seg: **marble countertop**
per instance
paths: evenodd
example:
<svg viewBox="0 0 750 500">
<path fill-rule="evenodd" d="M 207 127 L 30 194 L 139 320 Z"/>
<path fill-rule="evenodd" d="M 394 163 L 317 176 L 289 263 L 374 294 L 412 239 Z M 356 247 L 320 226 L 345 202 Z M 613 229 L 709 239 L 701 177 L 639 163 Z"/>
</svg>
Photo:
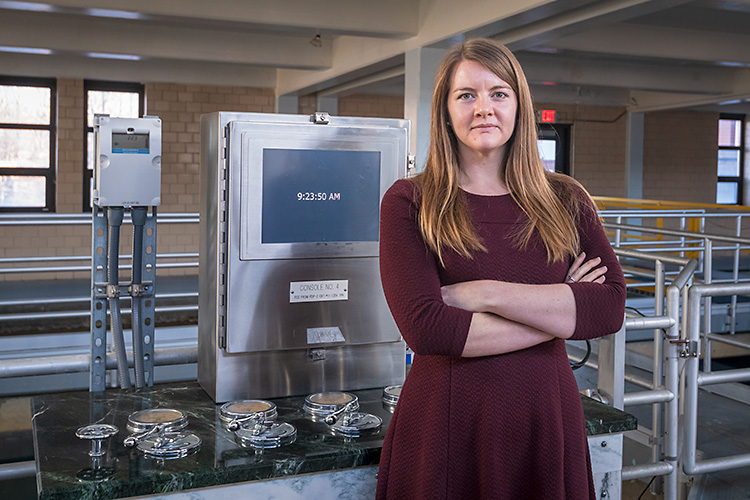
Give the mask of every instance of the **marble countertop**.
<svg viewBox="0 0 750 500">
<path fill-rule="evenodd" d="M 279 448 L 259 452 L 237 445 L 233 433 L 223 428 L 219 419 L 219 408 L 196 382 L 161 384 L 149 389 L 92 393 L 82 391 L 35 396 L 32 400 L 33 430 L 39 498 L 43 500 L 62 500 L 110 499 L 170 492 L 249 481 L 336 470 L 378 464 L 382 442 L 391 414 L 382 401 L 382 389 L 351 391 L 359 397 L 360 411 L 375 414 L 384 420 L 380 432 L 353 440 L 331 435 L 326 424 L 308 419 L 303 412 L 304 396 L 273 399 L 278 411 L 278 420 L 292 424 L 298 429 L 296 442 Z M 158 460 L 145 457 L 139 450 L 123 446 L 123 439 L 130 434 L 126 429 L 127 417 L 135 411 L 152 408 L 169 408 L 181 410 L 187 414 L 190 423 L 184 431 L 193 433 L 202 439 L 201 447 L 197 453 L 178 459 Z M 595 435 L 626 431 L 636 427 L 635 417 L 582 395 L 588 435 Z M 103 442 L 104 456 L 95 464 L 88 454 L 92 444 L 75 437 L 77 428 L 92 423 L 113 424 L 119 428 L 119 434 Z"/>
</svg>

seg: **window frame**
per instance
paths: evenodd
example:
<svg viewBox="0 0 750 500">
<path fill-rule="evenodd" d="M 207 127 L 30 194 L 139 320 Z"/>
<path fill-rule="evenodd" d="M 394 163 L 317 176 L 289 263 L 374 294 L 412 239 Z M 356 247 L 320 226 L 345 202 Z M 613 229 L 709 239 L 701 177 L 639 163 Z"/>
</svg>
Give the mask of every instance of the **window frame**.
<svg viewBox="0 0 750 500">
<path fill-rule="evenodd" d="M 139 93 L 138 106 L 138 116 L 142 118 L 145 114 L 145 85 L 140 83 L 132 82 L 123 82 L 96 80 L 84 80 L 83 127 L 83 191 L 82 208 L 83 212 L 91 212 L 91 190 L 90 188 L 93 176 L 93 170 L 88 170 L 88 141 L 89 133 L 93 134 L 94 128 L 88 124 L 88 91 L 119 92 Z"/>
<path fill-rule="evenodd" d="M 34 168 L 0 167 L 0 175 L 7 175 L 29 177 L 45 177 L 45 207 L 0 207 L 0 213 L 33 212 L 45 212 L 52 213 L 56 212 L 57 136 L 57 80 L 53 78 L 44 78 L 0 75 L 0 85 L 7 86 L 37 87 L 50 89 L 50 117 L 49 124 L 27 124 L 0 122 L 0 129 L 9 130 L 41 130 L 49 132 L 49 168 Z"/>
<path fill-rule="evenodd" d="M 735 120 L 740 121 L 740 140 L 738 146 L 723 146 L 717 143 L 717 160 L 716 164 L 717 172 L 717 197 L 718 195 L 718 185 L 721 182 L 737 184 L 737 199 L 736 203 L 719 203 L 716 201 L 717 204 L 724 205 L 736 205 L 740 206 L 744 205 L 744 168 L 745 134 L 745 129 L 746 115 L 742 114 L 725 113 L 721 113 L 718 120 Z M 738 176 L 718 176 L 719 151 L 739 151 L 739 169 Z"/>
<path fill-rule="evenodd" d="M 570 176 L 571 174 L 571 162 L 570 158 L 571 144 L 571 125 L 560 123 L 537 123 L 537 140 L 554 140 L 556 144 L 555 172 Z"/>
</svg>

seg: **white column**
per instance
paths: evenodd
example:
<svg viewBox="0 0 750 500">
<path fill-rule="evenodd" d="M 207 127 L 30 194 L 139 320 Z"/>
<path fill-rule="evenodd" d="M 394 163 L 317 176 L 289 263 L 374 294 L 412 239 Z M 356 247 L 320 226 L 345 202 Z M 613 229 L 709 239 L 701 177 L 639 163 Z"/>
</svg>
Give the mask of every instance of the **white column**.
<svg viewBox="0 0 750 500">
<path fill-rule="evenodd" d="M 643 199 L 643 160 L 644 138 L 644 114 L 640 112 L 628 113 L 627 118 L 626 149 L 626 197 L 632 199 Z"/>
<path fill-rule="evenodd" d="M 325 112 L 332 116 L 338 115 L 338 96 L 332 96 L 322 97 L 318 96 L 317 101 L 316 112 Z"/>
<path fill-rule="evenodd" d="M 298 97 L 291 95 L 281 95 L 276 97 L 275 106 L 275 112 L 283 114 L 298 114 Z"/>
<path fill-rule="evenodd" d="M 429 140 L 430 109 L 435 77 L 440 63 L 445 52 L 443 49 L 421 48 L 405 52 L 405 69 L 404 118 L 410 120 L 411 133 L 410 142 L 410 153 L 416 157 L 417 172 L 423 170 L 428 150 Z"/>
</svg>

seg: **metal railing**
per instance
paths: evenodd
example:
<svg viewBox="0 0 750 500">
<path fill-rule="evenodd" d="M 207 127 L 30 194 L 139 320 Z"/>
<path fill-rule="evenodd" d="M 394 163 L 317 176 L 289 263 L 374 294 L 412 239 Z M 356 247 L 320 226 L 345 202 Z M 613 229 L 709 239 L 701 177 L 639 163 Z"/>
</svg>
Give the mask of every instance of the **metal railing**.
<svg viewBox="0 0 750 500">
<path fill-rule="evenodd" d="M 723 284 L 694 285 L 690 289 L 687 309 L 689 315 L 685 339 L 687 363 L 686 361 L 685 412 L 683 466 L 686 473 L 691 475 L 750 466 L 750 454 L 745 454 L 702 460 L 697 460 L 698 396 L 698 389 L 703 386 L 731 382 L 750 381 L 750 368 L 734 369 L 714 373 L 699 370 L 699 359 L 701 351 L 700 317 L 702 310 L 701 301 L 711 297 L 736 294 L 750 294 L 750 283 L 733 285 Z M 706 339 L 706 350 L 710 349 L 710 339 Z M 750 349 L 750 345 L 744 345 L 744 349 Z"/>
<path fill-rule="evenodd" d="M 664 476 L 665 500 L 676 500 L 678 484 L 677 442 L 679 374 L 677 363 L 679 357 L 678 346 L 674 341 L 679 338 L 680 326 L 684 319 L 680 315 L 680 299 L 690 283 L 698 264 L 697 260 L 668 256 L 648 254 L 628 249 L 614 249 L 618 257 L 636 258 L 654 261 L 655 305 L 655 316 L 626 317 L 622 329 L 616 334 L 599 340 L 597 391 L 607 403 L 619 409 L 637 405 L 653 405 L 653 423 L 651 431 L 652 452 L 651 463 L 637 466 L 632 465 L 623 467 L 621 474 L 623 480 L 627 480 L 655 476 Z M 625 336 L 627 331 L 654 330 L 653 380 L 649 380 L 626 374 Z M 666 289 L 666 311 L 663 310 L 665 277 L 664 263 L 676 264 L 682 268 Z M 625 380 L 647 388 L 645 391 L 625 393 Z M 662 405 L 666 405 L 666 411 L 662 412 Z M 668 360 L 663 367 L 663 359 Z"/>
<path fill-rule="evenodd" d="M 608 403 L 621 409 L 638 405 L 653 405 L 652 459 L 649 464 L 623 466 L 622 480 L 660 476 L 664 478 L 665 500 L 676 500 L 679 473 L 698 474 L 750 465 L 750 454 L 704 460 L 697 460 L 697 396 L 699 387 L 720 383 L 750 380 L 750 368 L 711 372 L 710 342 L 717 341 L 748 350 L 750 346 L 732 336 L 716 336 L 711 330 L 712 297 L 724 295 L 735 297 L 729 306 L 733 327 L 736 318 L 737 296 L 750 295 L 750 279 L 740 276 L 740 253 L 750 248 L 750 239 L 741 238 L 743 214 L 720 214 L 721 218 L 736 217 L 734 236 L 701 233 L 708 219 L 719 216 L 692 209 L 688 211 L 664 210 L 656 212 L 638 211 L 602 212 L 606 227 L 614 236 L 615 254 L 629 263 L 651 263 L 628 269 L 631 287 L 653 287 L 653 316 L 628 315 L 619 333 L 599 340 L 598 363 L 591 362 L 598 370 L 598 391 Z M 0 361 L 0 378 L 89 371 L 89 354 Z M 625 338 L 627 332 L 653 330 L 654 345 L 650 379 L 627 372 Z M 91 256 L 70 256 L 67 267 L 59 265 L 67 258 L 0 259 L 0 273 L 33 273 L 54 270 L 91 270 L 83 262 L 90 262 Z M 0 216 L 0 225 L 55 224 L 91 224 L 90 216 L 36 216 L 44 221 L 34 222 L 35 216 L 14 216 Z M 155 365 L 167 365 L 197 362 L 197 346 L 155 350 Z M 714 279 L 713 264 L 715 252 L 731 251 L 733 267 L 731 277 L 723 280 Z M 680 229 L 671 229 L 623 223 L 637 218 L 642 221 L 656 217 L 677 219 Z M 159 214 L 158 223 L 196 223 L 197 214 Z M 60 299 L 66 302 L 74 300 L 83 304 L 81 311 L 56 311 L 50 315 L 77 314 L 88 315 L 90 296 Z M 166 260 L 186 259 L 182 266 L 197 267 L 196 254 L 163 254 L 156 257 Z M 32 468 L 20 462 L 0 469 L 12 475 L 26 475 Z M 34 298 L 0 301 L 0 306 L 16 306 L 33 304 Z M 625 380 L 638 385 L 643 391 L 624 393 Z M 194 297 L 196 292 L 168 295 L 176 299 Z M 705 352 L 705 368 L 701 372 L 698 365 L 700 352 Z M 685 389 L 680 390 L 680 372 L 685 366 Z M 685 445 L 681 453 L 677 450 L 679 436 L 684 436 Z M 3 270 L 2 264 L 18 266 L 23 271 Z M 680 405 L 685 403 L 684 421 L 679 419 Z M 703 273 L 702 280 L 694 278 L 695 273 Z M 29 316 L 8 315 L 20 320 Z M 697 216 L 699 224 L 689 222 Z M 168 268 L 169 262 L 156 266 Z M 698 232 L 687 228 L 698 227 Z M 182 306 L 192 309 L 198 306 Z"/>
<path fill-rule="evenodd" d="M 697 254 L 699 264 L 697 272 L 702 274 L 702 281 L 707 284 L 714 283 L 733 283 L 750 282 L 750 276 L 742 277 L 740 267 L 740 256 L 743 251 L 750 250 L 750 238 L 742 238 L 742 220 L 749 215 L 745 213 L 736 213 L 700 214 L 700 227 L 704 228 L 706 219 L 717 218 L 731 218 L 735 220 L 734 236 L 729 236 L 692 231 L 668 229 L 643 225 L 622 224 L 623 219 L 641 218 L 639 219 L 671 217 L 679 218 L 681 226 L 685 227 L 686 219 L 697 214 L 687 214 L 671 211 L 666 214 L 660 212 L 651 214 L 639 211 L 634 214 L 615 212 L 602 213 L 605 229 L 613 232 L 613 247 L 618 248 L 632 248 L 647 253 L 669 254 L 684 257 L 689 254 Z M 729 252 L 732 259 L 731 278 L 714 278 L 714 264 L 716 256 L 722 252 Z M 728 310 L 729 332 L 736 333 L 738 295 L 731 295 Z M 711 333 L 711 321 L 714 311 L 713 304 L 709 298 L 707 306 L 712 313 L 704 316 L 706 333 Z M 630 286 L 634 288 L 655 285 L 651 282 L 633 282 Z M 664 240 L 664 236 L 673 237 L 673 240 Z M 606 222 L 610 218 L 614 218 L 616 222 Z M 651 237 L 645 240 L 644 235 Z"/>
<path fill-rule="evenodd" d="M 630 287 L 653 287 L 654 316 L 626 318 L 621 334 L 599 340 L 598 390 L 610 403 L 621 408 L 645 404 L 652 404 L 653 423 L 649 438 L 652 448 L 651 464 L 622 467 L 622 480 L 664 476 L 664 499 L 671 500 L 678 498 L 678 474 L 693 475 L 750 466 L 750 453 L 703 460 L 697 460 L 698 390 L 708 385 L 732 382 L 750 381 L 750 367 L 713 372 L 711 368 L 711 342 L 719 342 L 750 351 L 750 344 L 737 339 L 734 335 L 717 335 L 712 332 L 712 318 L 716 310 L 711 297 L 726 296 L 731 298 L 728 312 L 732 334 L 736 332 L 738 296 L 750 296 L 750 279 L 740 275 L 740 253 L 750 248 L 750 239 L 741 237 L 743 219 L 747 214 L 713 214 L 675 211 L 656 213 L 609 213 L 616 221 L 603 223 L 614 237 L 615 252 L 630 262 L 652 262 L 653 266 L 628 269 L 631 279 Z M 624 332 L 654 329 L 652 381 L 626 372 Z M 699 230 L 705 228 L 707 218 L 735 217 L 735 237 L 684 230 L 688 219 L 696 216 L 700 218 Z M 679 219 L 680 229 L 627 224 L 621 221 L 666 216 Z M 713 266 L 717 252 L 731 252 L 732 269 L 729 278 L 716 279 Z M 624 381 L 644 387 L 645 391 L 624 394 Z M 665 264 L 678 265 L 678 271 L 665 271 Z M 684 437 L 684 446 L 680 452 L 678 448 L 678 437 Z M 684 387 L 680 387 L 680 373 L 685 372 Z M 701 353 L 704 361 L 704 370 L 698 369 Z M 685 255 L 696 255 L 696 259 L 685 259 Z M 685 410 L 682 420 L 679 412 L 683 405 Z M 665 284 L 671 280 L 664 295 Z M 694 279 L 693 273 L 703 273 Z"/>
<path fill-rule="evenodd" d="M 4 322 L 34 320 L 53 320 L 90 317 L 91 296 L 88 294 L 61 298 L 48 298 L 28 297 L 7 299 L 0 299 L 0 311 L 0 325 Z M 84 255 L 29 257 L 10 257 L 0 258 L 0 277 L 26 279 L 44 273 L 81 272 L 90 273 L 92 259 L 90 247 L 81 250 L 88 252 Z M 25 214 L 0 214 L 0 227 L 24 226 L 86 226 L 91 227 L 92 221 L 90 214 Z M 161 253 L 157 253 L 157 272 L 173 269 L 195 269 L 197 274 L 199 253 L 195 252 L 171 253 Z M 194 303 L 198 294 L 198 290 L 170 293 L 160 292 L 157 286 L 156 300 L 169 299 L 173 301 L 188 303 L 157 307 L 156 312 L 197 312 L 198 306 Z M 157 220 L 160 225 L 195 224 L 199 223 L 199 214 L 195 213 L 173 214 L 157 214 Z M 118 267 L 122 271 L 130 271 L 132 264 L 132 255 L 124 254 L 120 258 L 121 263 Z M 45 306 L 45 310 L 30 312 L 19 312 L 25 308 Z M 130 224 L 130 218 L 127 214 L 123 223 Z M 63 305 L 68 306 L 65 310 L 53 308 Z M 122 312 L 128 314 L 128 309 Z"/>
</svg>

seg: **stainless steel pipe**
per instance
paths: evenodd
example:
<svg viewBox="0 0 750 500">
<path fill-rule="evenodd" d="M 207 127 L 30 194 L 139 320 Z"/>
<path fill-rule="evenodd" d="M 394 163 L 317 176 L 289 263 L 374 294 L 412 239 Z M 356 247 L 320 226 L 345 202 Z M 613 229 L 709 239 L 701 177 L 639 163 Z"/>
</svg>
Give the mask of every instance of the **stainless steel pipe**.
<svg viewBox="0 0 750 500">
<path fill-rule="evenodd" d="M 90 354 L 52 356 L 6 360 L 0 361 L 0 379 L 5 378 L 70 373 L 89 372 Z M 197 346 L 156 349 L 154 355 L 154 364 L 160 366 L 196 363 L 198 358 Z M 115 369 L 117 365 L 113 356 L 108 356 L 106 360 L 106 369 Z M 128 356 L 128 366 L 133 367 L 133 358 Z"/>
</svg>

